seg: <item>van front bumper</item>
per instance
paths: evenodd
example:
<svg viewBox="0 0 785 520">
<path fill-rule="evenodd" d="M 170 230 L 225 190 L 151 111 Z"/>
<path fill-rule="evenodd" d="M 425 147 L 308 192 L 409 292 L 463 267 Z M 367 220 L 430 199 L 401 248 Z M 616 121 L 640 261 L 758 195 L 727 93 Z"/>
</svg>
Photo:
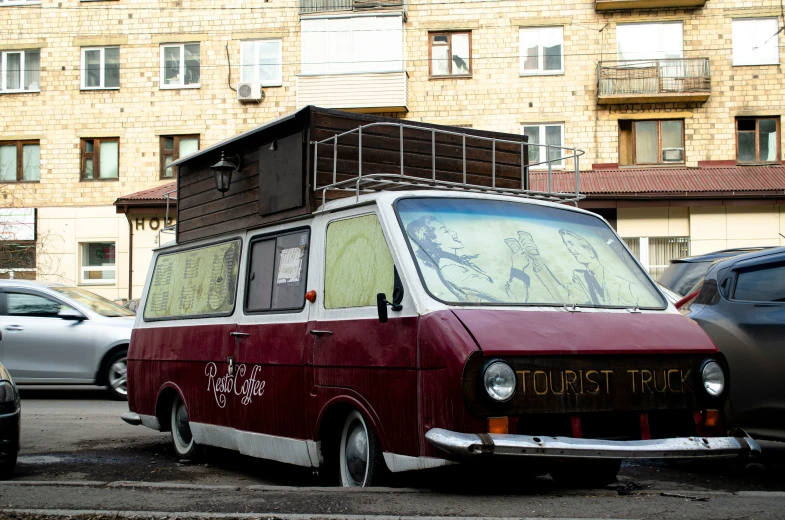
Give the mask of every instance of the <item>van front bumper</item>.
<svg viewBox="0 0 785 520">
<path fill-rule="evenodd" d="M 739 431 L 740 436 L 671 438 L 646 440 L 614 441 L 609 440 L 505 434 L 482 434 L 462 433 L 436 428 L 428 431 L 425 436 L 428 442 L 458 459 L 468 458 L 477 456 L 524 457 L 572 459 L 686 459 L 709 458 L 741 458 L 760 454 L 760 446 L 750 437 L 743 432 Z"/>
</svg>

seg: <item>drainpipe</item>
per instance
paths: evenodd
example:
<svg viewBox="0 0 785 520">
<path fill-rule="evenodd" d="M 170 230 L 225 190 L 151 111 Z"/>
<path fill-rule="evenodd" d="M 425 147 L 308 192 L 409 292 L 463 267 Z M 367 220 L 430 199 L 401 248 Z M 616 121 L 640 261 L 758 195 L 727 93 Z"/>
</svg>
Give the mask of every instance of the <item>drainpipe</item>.
<svg viewBox="0 0 785 520">
<path fill-rule="evenodd" d="M 128 211 L 128 207 L 126 205 L 126 215 L 129 226 L 129 265 L 128 282 L 129 286 L 128 291 L 128 300 L 130 301 L 132 298 L 133 282 L 132 284 L 133 272 L 133 226 L 130 214 Z"/>
</svg>

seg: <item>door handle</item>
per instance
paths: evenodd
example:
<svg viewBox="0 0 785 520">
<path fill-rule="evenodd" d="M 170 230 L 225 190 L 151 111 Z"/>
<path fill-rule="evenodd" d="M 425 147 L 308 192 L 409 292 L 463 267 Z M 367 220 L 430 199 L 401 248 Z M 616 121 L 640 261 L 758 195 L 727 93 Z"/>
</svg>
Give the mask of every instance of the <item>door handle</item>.
<svg viewBox="0 0 785 520">
<path fill-rule="evenodd" d="M 233 356 L 228 356 L 227 360 L 228 362 L 228 374 L 230 377 L 234 376 L 234 361 Z"/>
<path fill-rule="evenodd" d="M 241 338 L 245 338 L 250 336 L 250 334 L 249 333 L 241 332 L 230 332 L 229 334 L 234 337 Z"/>
<path fill-rule="evenodd" d="M 331 335 L 333 334 L 333 332 L 328 330 L 315 330 L 313 329 L 309 331 L 310 333 L 311 334 L 316 336 Z"/>
<path fill-rule="evenodd" d="M 24 329 L 24 327 L 17 325 L 10 325 L 6 327 L 6 330 L 11 331 L 23 331 Z"/>
</svg>

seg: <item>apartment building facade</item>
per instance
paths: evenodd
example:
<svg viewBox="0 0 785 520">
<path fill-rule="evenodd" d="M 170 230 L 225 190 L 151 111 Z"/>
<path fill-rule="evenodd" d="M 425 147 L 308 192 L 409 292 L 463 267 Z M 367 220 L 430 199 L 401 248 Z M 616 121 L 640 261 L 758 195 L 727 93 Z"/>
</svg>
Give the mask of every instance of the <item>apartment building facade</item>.
<svg viewBox="0 0 785 520">
<path fill-rule="evenodd" d="M 655 276 L 670 258 L 736 246 L 785 244 L 785 169 L 782 162 L 781 116 L 785 107 L 779 31 L 785 20 L 778 1 L 711 0 L 447 1 L 289 0 L 206 2 L 199 0 L 110 0 L 102 1 L 0 0 L 0 73 L 0 228 L 6 249 L 38 246 L 34 255 L 20 254 L 0 268 L 81 284 L 110 298 L 137 297 L 150 255 L 165 226 L 165 188 L 174 179 L 170 161 L 306 105 L 386 114 L 407 119 L 526 134 L 532 142 L 585 149 L 580 165 L 584 206 L 606 216 Z M 119 200 L 140 200 L 132 194 L 149 190 L 156 194 L 132 215 Z M 531 149 L 531 163 L 559 157 L 557 150 Z M 555 177 L 576 167 L 570 160 L 556 164 Z"/>
</svg>

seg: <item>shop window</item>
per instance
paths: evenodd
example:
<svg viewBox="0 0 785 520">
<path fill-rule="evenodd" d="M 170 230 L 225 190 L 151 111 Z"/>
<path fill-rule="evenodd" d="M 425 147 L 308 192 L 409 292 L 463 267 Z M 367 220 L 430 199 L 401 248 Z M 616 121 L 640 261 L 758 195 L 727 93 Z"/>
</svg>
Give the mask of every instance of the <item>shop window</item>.
<svg viewBox="0 0 785 520">
<path fill-rule="evenodd" d="M 119 77 L 120 67 L 120 51 L 119 47 L 95 47 L 95 48 L 82 48 L 81 79 L 81 87 L 83 90 L 100 89 L 117 89 L 120 85 Z"/>
<path fill-rule="evenodd" d="M 30 50 L 12 50 L 0 52 L 0 92 L 5 93 L 36 92 L 40 91 L 40 50 L 36 49 Z"/>
<path fill-rule="evenodd" d="M 684 120 L 674 120 L 629 121 L 619 120 L 619 164 L 623 166 L 634 165 L 665 164 L 681 164 L 685 162 L 684 149 Z"/>
<path fill-rule="evenodd" d="M 257 82 L 266 87 L 282 86 L 282 42 L 278 39 L 273 40 L 267 40 L 245 41 L 241 42 L 241 57 L 240 82 Z"/>
<path fill-rule="evenodd" d="M 776 16 L 771 18 L 741 19 L 732 20 L 733 66 L 761 65 L 774 65 L 779 64 L 779 54 L 778 37 L 780 30 Z"/>
<path fill-rule="evenodd" d="M 302 309 L 304 305 L 308 260 L 309 231 L 301 230 L 296 232 L 251 242 L 246 299 L 246 311 L 253 312 L 276 311 L 293 311 Z"/>
<path fill-rule="evenodd" d="M 80 281 L 82 284 L 107 285 L 111 285 L 116 283 L 116 250 L 114 242 L 91 242 L 80 244 L 81 254 L 80 264 L 81 270 L 81 277 Z"/>
<path fill-rule="evenodd" d="M 552 27 L 521 28 L 519 32 L 520 44 L 520 75 L 539 74 L 562 74 L 564 70 L 563 59 L 564 55 L 563 44 L 563 26 Z"/>
<path fill-rule="evenodd" d="M 737 163 L 778 163 L 780 155 L 780 140 L 779 136 L 780 124 L 779 118 L 764 117 L 760 118 L 736 118 L 737 140 Z"/>
<path fill-rule="evenodd" d="M 433 33 L 429 34 L 430 48 L 430 75 L 434 77 L 457 76 L 470 76 L 472 72 L 471 65 L 471 32 L 448 32 L 446 33 Z"/>
<path fill-rule="evenodd" d="M 564 123 L 556 123 L 554 124 L 524 124 L 522 127 L 523 134 L 528 137 L 529 147 L 529 163 L 532 169 L 546 169 L 548 165 L 546 161 L 551 161 L 552 168 L 564 168 L 564 161 L 560 159 L 564 154 Z"/>
<path fill-rule="evenodd" d="M 0 183 L 19 182 L 38 182 L 40 179 L 40 145 L 38 141 L 0 141 Z"/>
<path fill-rule="evenodd" d="M 93 138 L 93 139 L 81 139 L 81 174 L 82 180 L 116 180 L 119 176 L 119 138 Z"/>
<path fill-rule="evenodd" d="M 160 136 L 160 175 L 161 179 L 170 179 L 174 178 L 174 168 L 167 166 L 179 158 L 195 152 L 199 149 L 199 135 L 184 135 L 182 136 Z"/>
<path fill-rule="evenodd" d="M 359 307 L 376 305 L 376 297 L 378 293 L 393 294 L 395 276 L 395 267 L 378 219 L 375 214 L 330 222 L 327 231 L 324 301 L 325 309 Z"/>
<path fill-rule="evenodd" d="M 196 88 L 200 86 L 200 43 L 191 43 L 189 44 L 169 44 L 161 46 L 161 88 Z"/>
<path fill-rule="evenodd" d="M 671 260 L 682 258 L 689 256 L 689 237 L 628 237 L 623 239 L 630 250 L 634 255 L 648 271 L 651 276 L 656 280 L 670 264 Z"/>
</svg>

